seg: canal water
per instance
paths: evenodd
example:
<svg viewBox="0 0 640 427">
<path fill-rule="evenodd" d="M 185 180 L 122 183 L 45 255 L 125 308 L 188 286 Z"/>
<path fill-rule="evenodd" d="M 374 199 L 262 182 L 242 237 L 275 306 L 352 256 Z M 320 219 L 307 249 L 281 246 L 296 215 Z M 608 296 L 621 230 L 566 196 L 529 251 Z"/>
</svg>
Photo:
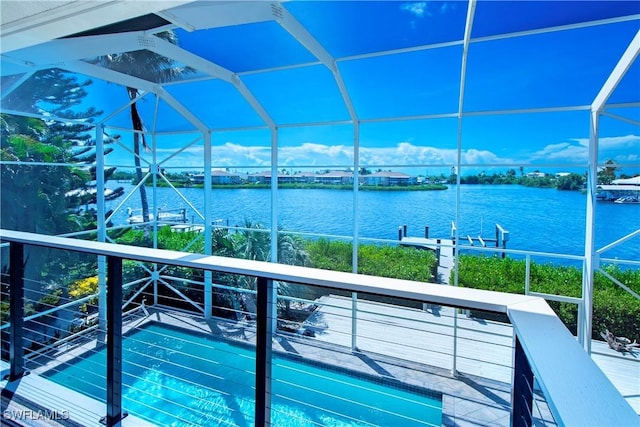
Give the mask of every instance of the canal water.
<svg viewBox="0 0 640 427">
<path fill-rule="evenodd" d="M 425 226 L 429 226 L 429 238 L 450 238 L 452 225 L 458 209 L 460 220 L 457 225 L 461 236 L 494 238 L 496 223 L 509 231 L 508 248 L 540 252 L 580 255 L 584 254 L 586 214 L 586 196 L 580 192 L 507 185 L 462 185 L 459 190 L 461 202 L 456 206 L 457 187 L 452 186 L 442 191 L 359 191 L 358 196 L 357 225 L 360 238 L 397 240 L 399 226 L 407 226 L 409 236 L 425 237 Z M 277 226 L 284 230 L 318 235 L 351 236 L 354 230 L 354 195 L 352 191 L 323 189 L 278 189 Z M 212 196 L 212 218 L 230 226 L 243 226 L 249 222 L 271 227 L 271 190 L 244 188 L 240 189 L 214 189 Z M 640 204 L 618 204 L 599 201 L 596 208 L 596 247 L 600 248 L 640 228 Z M 147 189 L 150 202 L 163 209 L 187 208 L 188 221 L 202 222 L 185 200 L 202 212 L 204 204 L 204 189 L 180 188 L 180 195 L 170 188 Z M 604 253 L 602 257 L 640 260 L 640 235 Z M 134 194 L 117 212 L 113 220 L 115 224 L 125 224 L 127 217 L 127 208 L 138 209 L 140 205 L 138 194 Z M 109 202 L 108 208 L 114 209 L 121 199 Z M 125 189 L 129 191 L 133 187 L 126 184 Z"/>
</svg>

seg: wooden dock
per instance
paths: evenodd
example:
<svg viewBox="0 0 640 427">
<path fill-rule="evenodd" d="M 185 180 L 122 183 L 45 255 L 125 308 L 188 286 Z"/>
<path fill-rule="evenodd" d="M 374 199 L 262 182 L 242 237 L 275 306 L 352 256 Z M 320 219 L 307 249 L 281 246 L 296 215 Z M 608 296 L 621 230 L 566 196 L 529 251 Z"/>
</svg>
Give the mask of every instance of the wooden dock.
<svg viewBox="0 0 640 427">
<path fill-rule="evenodd" d="M 403 246 L 411 246 L 431 250 L 435 252 L 438 259 L 438 263 L 435 278 L 436 283 L 445 284 L 449 285 L 450 276 L 454 266 L 454 245 L 452 240 L 448 239 L 443 239 L 421 238 L 403 236 L 400 240 L 400 244 Z"/>
</svg>

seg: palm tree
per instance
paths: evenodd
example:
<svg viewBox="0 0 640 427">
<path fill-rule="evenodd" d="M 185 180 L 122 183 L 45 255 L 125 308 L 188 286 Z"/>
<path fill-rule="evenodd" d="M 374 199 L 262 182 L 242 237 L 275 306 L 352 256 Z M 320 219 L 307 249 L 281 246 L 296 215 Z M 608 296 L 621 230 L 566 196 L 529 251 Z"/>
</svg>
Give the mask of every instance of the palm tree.
<svg viewBox="0 0 640 427">
<path fill-rule="evenodd" d="M 96 63 L 110 69 L 156 83 L 163 83 L 175 80 L 187 73 L 196 71 L 189 67 L 180 66 L 173 60 L 148 50 L 138 50 L 134 51 L 107 55 L 98 58 Z M 145 135 L 145 126 L 136 106 L 136 102 L 131 103 L 130 110 L 132 126 L 134 131 L 133 138 L 134 163 L 138 183 L 143 179 L 140 156 L 141 147 L 148 151 Z M 143 221 L 149 222 L 149 205 L 145 185 L 139 187 L 141 201 Z M 178 44 L 177 35 L 172 30 L 156 34 L 156 36 L 173 44 Z M 127 93 L 130 100 L 137 98 L 141 94 L 137 88 L 126 87 Z"/>
<path fill-rule="evenodd" d="M 235 256 L 241 258 L 262 261 L 268 261 L 270 254 L 270 236 L 268 231 L 260 224 L 249 221 L 245 221 L 244 227 L 232 236 L 234 243 Z"/>
<path fill-rule="evenodd" d="M 304 246 L 304 242 L 301 237 L 290 234 L 286 234 L 280 231 L 278 234 L 278 263 L 285 264 L 303 266 L 310 266 L 310 257 Z M 296 296 L 298 297 L 302 296 L 305 297 L 312 293 L 309 286 L 288 283 L 286 282 L 278 282 L 278 294 L 282 296 L 292 297 Z M 278 299 L 278 307 L 283 310 L 286 317 L 290 316 L 291 300 L 287 299 Z"/>
<path fill-rule="evenodd" d="M 278 236 L 278 262 L 284 264 L 303 266 L 309 266 L 310 262 L 309 253 L 304 248 L 304 242 L 300 237 L 289 234 L 285 234 L 279 231 Z"/>
<path fill-rule="evenodd" d="M 271 240 L 270 233 L 265 229 L 262 224 L 245 221 L 244 227 L 232 235 L 233 256 L 246 259 L 265 261 L 271 260 L 270 244 Z M 299 236 L 278 232 L 278 263 L 302 266 L 310 266 L 310 257 L 304 246 L 304 241 Z M 301 291 L 305 296 L 310 293 L 307 286 L 299 285 L 293 285 L 288 282 L 277 282 L 279 296 L 299 296 Z M 238 279 L 234 285 L 242 288 L 256 290 L 256 282 L 255 278 L 245 276 Z M 278 299 L 278 305 L 287 315 L 290 310 L 290 299 Z M 236 297 L 243 299 L 246 305 L 248 300 L 255 298 L 249 294 L 243 294 Z M 249 306 L 255 306 L 255 302 L 251 302 Z"/>
</svg>

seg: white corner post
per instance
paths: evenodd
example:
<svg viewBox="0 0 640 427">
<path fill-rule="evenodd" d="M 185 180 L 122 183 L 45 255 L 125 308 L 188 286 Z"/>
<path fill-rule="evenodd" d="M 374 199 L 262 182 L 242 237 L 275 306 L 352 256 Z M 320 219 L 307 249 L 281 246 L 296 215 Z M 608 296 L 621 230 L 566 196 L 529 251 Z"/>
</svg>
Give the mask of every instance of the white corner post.
<svg viewBox="0 0 640 427">
<path fill-rule="evenodd" d="M 271 131 L 271 221 L 270 244 L 270 261 L 276 263 L 278 262 L 278 129 L 272 126 Z"/>
<path fill-rule="evenodd" d="M 212 179 L 211 175 L 212 159 L 212 135 L 210 129 L 204 133 L 204 219 L 205 223 L 204 244 L 204 251 L 205 255 L 212 255 L 212 233 L 214 232 L 212 222 Z M 204 315 L 205 319 L 210 319 L 212 315 L 213 297 L 213 287 L 212 272 L 207 269 L 204 273 Z"/>
<path fill-rule="evenodd" d="M 352 272 L 356 274 L 358 273 L 358 256 L 359 234 L 359 170 L 360 166 L 359 159 L 360 131 L 360 126 L 358 121 L 354 121 L 354 153 L 353 188 L 353 233 L 352 256 Z"/>
<path fill-rule="evenodd" d="M 106 242 L 105 202 L 104 197 L 105 191 L 104 170 L 105 166 L 104 149 L 104 123 L 99 123 L 95 129 L 96 134 L 95 138 L 96 144 L 96 190 L 97 218 L 96 222 L 97 228 L 97 237 L 99 242 Z M 97 256 L 98 270 L 98 342 L 102 342 L 106 339 L 107 317 L 107 305 L 106 260 L 106 256 Z"/>
<path fill-rule="evenodd" d="M 158 230 L 159 232 L 158 224 L 159 210 L 157 189 L 158 183 L 158 177 L 160 170 L 157 152 L 157 133 L 156 126 L 158 118 L 158 113 L 160 97 L 155 93 L 155 106 L 153 116 L 153 122 L 151 135 L 152 142 L 151 147 L 152 161 L 149 168 L 152 178 L 153 216 L 153 247 L 158 249 Z M 157 273 L 154 279 L 154 285 L 157 286 L 157 278 L 159 275 L 159 269 L 157 264 L 154 264 L 153 271 Z"/>
<path fill-rule="evenodd" d="M 278 263 L 278 129 L 274 125 L 271 129 L 271 220 L 270 243 L 270 262 Z M 266 321 L 270 322 L 265 332 L 270 346 L 271 340 L 277 332 L 277 321 L 278 283 L 280 282 L 269 280 L 267 284 L 268 301 L 270 301 L 265 308 L 268 310 Z M 271 365 L 270 356 L 268 360 L 269 365 Z"/>
<path fill-rule="evenodd" d="M 352 255 L 352 273 L 358 274 L 358 260 L 359 238 L 359 170 L 360 166 L 359 159 L 360 126 L 358 121 L 354 121 L 354 151 L 353 190 L 353 232 Z M 357 293 L 352 291 L 352 320 L 351 343 L 351 351 L 357 351 Z"/>
<path fill-rule="evenodd" d="M 457 141 L 456 182 L 455 224 L 458 225 L 460 216 L 460 182 L 462 155 L 462 139 L 465 85 L 466 85 L 466 72 L 468 52 L 476 6 L 476 0 L 470 0 L 468 6 L 465 29 L 461 65 L 458 111 Z M 452 367 L 451 372 L 454 377 L 458 376 L 457 365 L 457 345 L 458 311 L 456 308 L 453 317 L 453 326 Z M 459 240 L 457 227 L 456 226 L 454 250 L 455 255 L 454 264 L 454 285 L 458 286 L 458 268 L 459 264 L 458 259 L 459 255 L 458 244 Z"/>
<path fill-rule="evenodd" d="M 204 162 L 205 166 L 204 181 L 204 202 L 205 222 L 204 226 L 205 240 L 205 254 L 211 254 L 212 231 L 211 214 L 211 146 L 211 132 L 207 125 L 183 105 L 163 87 L 155 84 L 152 88 L 158 99 L 162 99 L 173 109 L 190 123 L 197 129 L 204 134 L 205 139 L 204 148 Z M 211 317 L 212 293 L 212 273 L 205 271 L 205 277 L 203 286 L 204 298 L 204 315 L 207 319 Z M 158 295 L 157 290 L 159 273 L 154 270 L 154 304 L 158 304 Z M 178 48 L 167 42 L 164 43 L 158 39 L 153 42 L 151 48 L 156 48 L 155 43 L 172 48 Z M 154 155 L 153 166 L 158 167 L 155 144 L 155 134 L 154 136 Z M 154 208 L 157 215 L 157 198 L 154 192 Z M 155 117 L 157 117 L 158 105 L 156 103 L 156 112 Z M 154 191 L 156 187 L 155 174 L 154 176 Z M 157 237 L 157 232 L 153 234 Z M 206 296 L 208 291 L 209 297 Z M 162 52 L 155 52 L 162 54 Z"/>
<path fill-rule="evenodd" d="M 154 117 L 151 135 L 152 142 L 151 147 L 152 160 L 149 166 L 149 172 L 152 178 L 152 197 L 153 201 L 150 218 L 152 225 L 153 248 L 158 248 L 158 234 L 159 230 L 158 226 L 159 210 L 157 188 L 158 182 L 159 166 L 157 154 L 157 143 L 155 126 L 158 118 L 159 95 L 155 93 L 155 107 L 153 117 Z M 153 283 L 154 306 L 159 303 L 159 279 L 162 271 L 157 263 L 153 263 L 151 276 Z M 142 131 L 144 136 L 144 128 Z M 154 216 L 152 221 L 151 216 Z"/>
<path fill-rule="evenodd" d="M 586 210 L 585 249 L 585 259 L 583 267 L 582 294 L 582 306 L 578 311 L 578 340 L 589 354 L 591 350 L 592 323 L 593 303 L 594 273 L 597 268 L 599 263 L 598 256 L 595 249 L 595 215 L 596 199 L 598 156 L 599 112 L 591 110 L 590 115 L 590 135 L 588 151 L 589 155 L 588 164 L 588 170 Z"/>
<path fill-rule="evenodd" d="M 586 225 L 585 248 L 585 260 L 583 272 L 583 302 L 582 315 L 579 319 L 578 337 L 585 350 L 590 354 L 591 348 L 593 298 L 594 276 L 595 270 L 599 268 L 599 256 L 595 248 L 595 219 L 598 155 L 599 127 L 600 116 L 604 109 L 607 101 L 640 53 L 640 30 L 638 30 L 625 51 L 600 90 L 591 105 L 590 114 L 590 129 L 588 171 Z"/>
</svg>

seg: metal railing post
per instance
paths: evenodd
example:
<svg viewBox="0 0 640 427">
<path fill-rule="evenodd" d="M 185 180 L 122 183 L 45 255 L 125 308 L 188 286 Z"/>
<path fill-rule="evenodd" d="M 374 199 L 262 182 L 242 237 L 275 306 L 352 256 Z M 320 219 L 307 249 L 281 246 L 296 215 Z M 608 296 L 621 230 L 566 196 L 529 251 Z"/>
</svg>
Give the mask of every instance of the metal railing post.
<svg viewBox="0 0 640 427">
<path fill-rule="evenodd" d="M 276 306 L 276 298 L 275 285 L 273 281 L 262 277 L 257 277 L 257 325 L 256 348 L 256 384 L 255 407 L 255 426 L 271 426 L 271 420 L 272 347 L 272 338 L 275 330 L 273 324 L 277 321 Z"/>
<path fill-rule="evenodd" d="M 24 366 L 24 351 L 23 347 L 24 341 L 24 247 L 22 243 L 10 242 L 10 322 L 11 326 L 10 331 L 10 371 L 7 377 L 9 381 L 17 380 L 26 374 Z"/>
<path fill-rule="evenodd" d="M 459 309 L 455 307 L 453 315 L 453 323 L 452 340 L 453 338 L 452 347 L 452 364 L 451 373 L 454 378 L 458 377 L 457 361 L 458 347 L 457 343 L 458 339 L 458 321 Z"/>
<path fill-rule="evenodd" d="M 586 338 L 584 334 L 585 304 L 583 299 L 577 306 L 577 320 L 576 324 L 577 328 L 577 333 L 578 341 L 581 345 L 585 345 Z"/>
<path fill-rule="evenodd" d="M 106 372 L 106 400 L 107 414 L 100 421 L 108 427 L 119 425 L 121 420 L 128 415 L 123 412 L 122 403 L 122 259 L 118 257 L 107 256 L 107 349 Z"/>
<path fill-rule="evenodd" d="M 531 258 L 530 254 L 527 254 L 525 260 L 525 295 L 529 295 L 530 290 L 530 286 L 531 264 Z"/>
<path fill-rule="evenodd" d="M 531 427 L 532 423 L 533 385 L 533 373 L 518 337 L 516 336 L 514 363 L 514 372 L 511 419 L 510 425 L 513 427 L 523 426 L 524 427 Z"/>
<path fill-rule="evenodd" d="M 351 351 L 357 351 L 357 292 L 352 292 L 352 322 L 351 345 Z"/>
</svg>

